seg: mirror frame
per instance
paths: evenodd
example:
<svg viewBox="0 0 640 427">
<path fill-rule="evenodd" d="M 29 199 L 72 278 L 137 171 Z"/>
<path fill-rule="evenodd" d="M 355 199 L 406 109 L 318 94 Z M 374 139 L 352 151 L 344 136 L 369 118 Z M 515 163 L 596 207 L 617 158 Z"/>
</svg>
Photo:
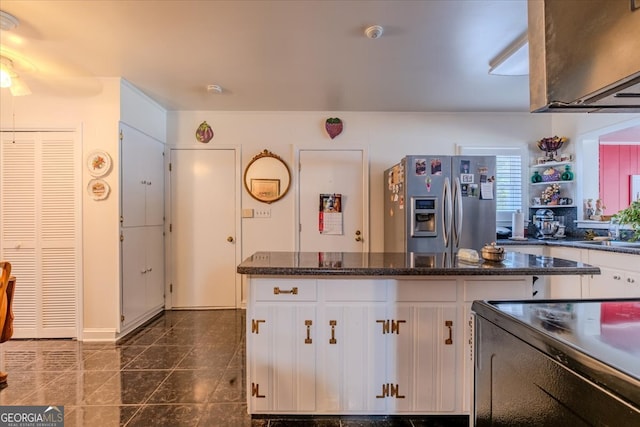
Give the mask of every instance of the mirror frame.
<svg viewBox="0 0 640 427">
<path fill-rule="evenodd" d="M 283 198 L 288 192 L 291 186 L 291 173 L 289 168 L 286 162 L 282 158 L 266 149 L 265 148 L 262 152 L 252 158 L 252 159 L 247 165 L 244 171 L 243 179 L 244 186 L 249 195 L 253 198 L 261 202 L 270 204 L 279 200 Z M 288 181 L 286 188 L 282 189 L 279 194 L 276 198 L 266 200 L 259 197 L 253 194 L 247 181 L 247 175 L 249 170 L 254 163 L 263 158 L 272 158 L 280 162 L 284 167 L 287 173 Z"/>
</svg>

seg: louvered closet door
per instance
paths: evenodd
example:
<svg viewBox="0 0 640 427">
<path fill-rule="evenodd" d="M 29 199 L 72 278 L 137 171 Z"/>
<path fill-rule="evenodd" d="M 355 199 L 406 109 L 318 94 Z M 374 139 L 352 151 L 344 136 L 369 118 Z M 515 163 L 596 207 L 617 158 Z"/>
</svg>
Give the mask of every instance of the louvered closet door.
<svg viewBox="0 0 640 427">
<path fill-rule="evenodd" d="M 79 237 L 80 212 L 79 149 L 75 134 L 70 132 L 21 132 L 15 134 L 15 141 L 12 133 L 3 132 L 0 159 L 0 220 L 1 258 L 12 263 L 12 273 L 17 279 L 13 308 L 15 316 L 14 329 L 14 338 L 28 338 L 78 337 L 78 318 L 77 297 L 79 282 Z"/>
</svg>

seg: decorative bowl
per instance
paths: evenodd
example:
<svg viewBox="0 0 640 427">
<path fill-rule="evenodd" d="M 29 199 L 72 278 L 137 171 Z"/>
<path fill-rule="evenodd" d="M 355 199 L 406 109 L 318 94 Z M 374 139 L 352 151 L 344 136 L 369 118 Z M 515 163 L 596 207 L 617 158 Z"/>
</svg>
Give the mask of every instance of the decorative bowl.
<svg viewBox="0 0 640 427">
<path fill-rule="evenodd" d="M 560 171 L 554 168 L 550 167 L 549 167 L 541 174 L 542 178 L 542 181 L 545 182 L 560 181 L 561 179 L 561 175 Z"/>
<path fill-rule="evenodd" d="M 541 139 L 537 143 L 538 148 L 546 152 L 554 152 L 559 150 L 567 139 L 564 137 L 553 136 L 555 137 L 550 137 Z"/>
</svg>

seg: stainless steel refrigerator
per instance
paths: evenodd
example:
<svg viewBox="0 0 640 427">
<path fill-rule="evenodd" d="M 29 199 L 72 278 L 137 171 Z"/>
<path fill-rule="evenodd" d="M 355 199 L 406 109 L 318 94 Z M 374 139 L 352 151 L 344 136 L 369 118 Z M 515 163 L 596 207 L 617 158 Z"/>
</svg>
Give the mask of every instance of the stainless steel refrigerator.
<svg viewBox="0 0 640 427">
<path fill-rule="evenodd" d="M 413 252 L 446 253 L 454 256 L 460 248 L 468 248 L 480 251 L 483 245 L 496 241 L 496 156 L 460 156 L 408 155 L 397 164 L 386 170 L 384 174 L 384 244 L 385 252 Z"/>
</svg>

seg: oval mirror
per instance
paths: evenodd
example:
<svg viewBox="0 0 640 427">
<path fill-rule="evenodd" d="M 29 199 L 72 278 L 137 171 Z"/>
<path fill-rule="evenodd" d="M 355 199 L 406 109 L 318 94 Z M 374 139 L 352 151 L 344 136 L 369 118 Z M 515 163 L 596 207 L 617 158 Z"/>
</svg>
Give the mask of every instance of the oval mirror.
<svg viewBox="0 0 640 427">
<path fill-rule="evenodd" d="M 289 169 L 286 163 L 278 156 L 265 149 L 259 154 L 254 157 L 247 166 L 244 173 L 244 185 L 249 194 L 254 198 L 262 202 L 269 203 L 275 202 L 285 196 L 290 186 L 291 177 Z"/>
</svg>

